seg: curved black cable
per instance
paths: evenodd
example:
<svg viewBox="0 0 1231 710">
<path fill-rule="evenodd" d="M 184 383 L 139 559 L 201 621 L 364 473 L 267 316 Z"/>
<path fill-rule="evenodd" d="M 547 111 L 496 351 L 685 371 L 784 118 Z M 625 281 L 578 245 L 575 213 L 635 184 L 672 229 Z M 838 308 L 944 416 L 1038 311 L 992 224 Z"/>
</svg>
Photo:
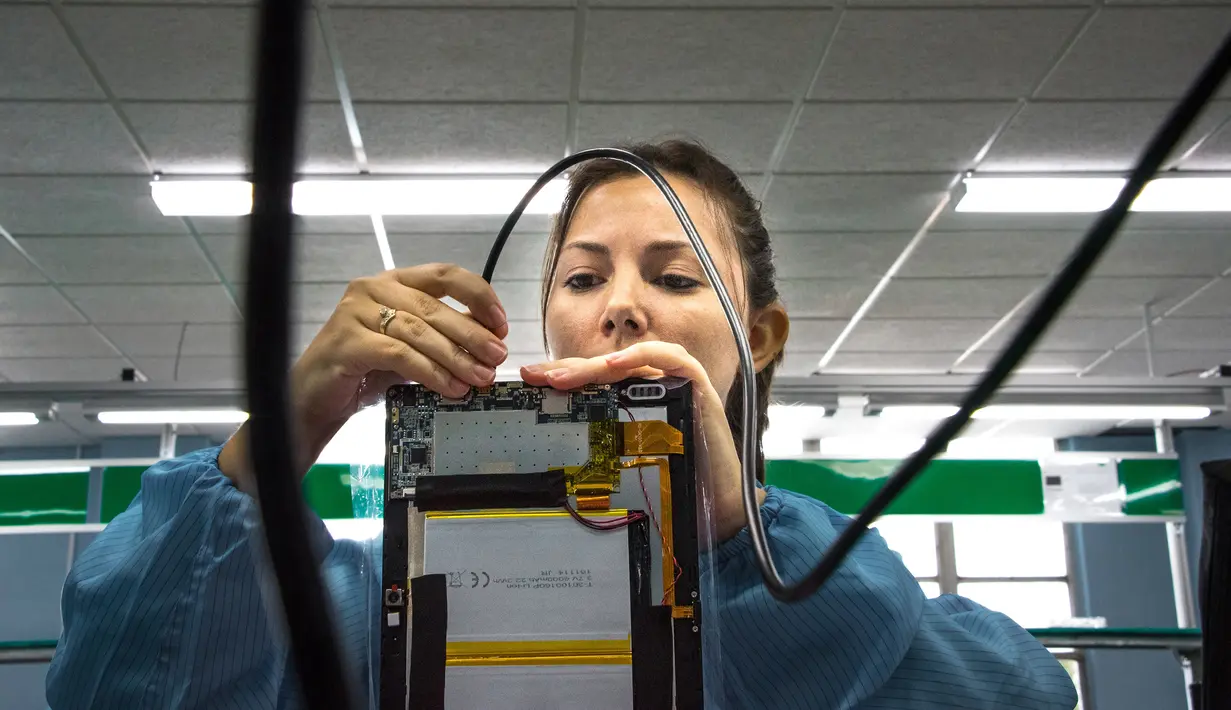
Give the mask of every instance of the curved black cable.
<svg viewBox="0 0 1231 710">
<path fill-rule="evenodd" d="M 323 710 L 338 710 L 353 706 L 328 599 L 310 544 L 307 509 L 300 490 L 292 443 L 288 380 L 291 270 L 294 258 L 292 196 L 305 59 L 304 30 L 307 0 L 263 0 L 260 12 L 255 101 L 252 128 L 252 209 L 248 224 L 247 262 L 249 287 L 246 294 L 244 336 L 250 458 L 265 537 L 289 637 L 292 659 L 305 707 Z"/>
<path fill-rule="evenodd" d="M 482 276 L 490 282 L 501 251 L 518 219 L 541 188 L 572 165 L 594 159 L 612 159 L 629 164 L 651 180 L 667 199 L 690 240 L 723 308 L 736 340 L 743 389 L 744 425 L 741 453 L 744 508 L 757 562 L 767 589 L 780 601 L 800 601 L 815 592 L 836 570 L 869 526 L 903 491 L 968 423 L 975 410 L 986 404 L 1052 322 L 1095 264 L 1121 225 L 1135 199 L 1185 135 L 1231 69 L 1231 34 L 1219 49 L 1149 143 L 1112 206 L 1100 215 L 998 358 L 962 401 L 957 413 L 946 419 L 930 434 L 922 447 L 903 463 L 826 552 L 815 568 L 794 585 L 786 583 L 776 570 L 755 499 L 755 423 L 751 403 L 755 401 L 755 385 L 746 335 L 721 279 L 690 218 L 666 180 L 648 162 L 627 151 L 616 149 L 583 150 L 554 164 L 536 182 L 503 224 L 490 253 Z"/>
</svg>

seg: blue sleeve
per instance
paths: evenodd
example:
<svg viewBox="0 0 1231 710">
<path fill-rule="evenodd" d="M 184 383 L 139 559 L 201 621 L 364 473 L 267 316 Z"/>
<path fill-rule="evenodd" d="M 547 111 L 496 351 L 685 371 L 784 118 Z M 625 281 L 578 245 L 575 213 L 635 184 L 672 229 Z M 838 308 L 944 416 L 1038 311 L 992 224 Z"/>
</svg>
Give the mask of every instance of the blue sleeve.
<svg viewBox="0 0 1231 710">
<path fill-rule="evenodd" d="M 743 708 L 872 709 L 1036 708 L 1071 710 L 1077 702 L 1076 691 L 1064 667 L 1026 631 L 1007 618 L 955 595 L 928 601 L 914 578 L 875 530 L 863 537 L 838 571 L 814 596 L 794 604 L 778 603 L 763 587 L 746 529 L 713 552 L 713 569 L 719 601 L 720 639 L 726 706 Z M 812 568 L 850 520 L 818 501 L 770 487 L 761 513 L 779 571 L 792 582 Z"/>
<path fill-rule="evenodd" d="M 126 511 L 115 518 L 80 556 L 69 573 L 62 595 L 63 632 L 47 675 L 47 699 L 51 708 L 111 707 L 120 708 L 283 708 L 293 704 L 294 684 L 288 681 L 288 654 L 276 624 L 271 622 L 262 599 L 263 580 L 257 568 L 264 551 L 256 530 L 253 499 L 236 489 L 217 467 L 218 447 L 159 463 L 143 473 L 140 492 Z M 333 542 L 320 519 L 312 517 L 311 541 L 335 598 L 366 599 L 365 581 L 358 572 L 367 561 L 356 543 Z M 368 615 L 341 607 L 336 615 L 353 658 L 365 658 L 371 628 Z"/>
</svg>

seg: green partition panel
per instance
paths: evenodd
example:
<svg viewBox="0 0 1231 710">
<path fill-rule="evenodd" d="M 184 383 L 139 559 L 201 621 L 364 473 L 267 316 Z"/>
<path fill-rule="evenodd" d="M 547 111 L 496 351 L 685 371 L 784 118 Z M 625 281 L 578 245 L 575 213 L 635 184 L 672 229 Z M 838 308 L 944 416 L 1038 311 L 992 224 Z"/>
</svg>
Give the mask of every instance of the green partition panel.
<svg viewBox="0 0 1231 710">
<path fill-rule="evenodd" d="M 1124 459 L 1118 462 L 1118 476 L 1126 494 L 1123 511 L 1126 515 L 1135 516 L 1184 515 L 1183 499 L 1180 481 L 1180 468 L 1178 459 Z"/>
<path fill-rule="evenodd" d="M 345 464 L 315 465 L 304 479 L 303 490 L 307 503 L 324 519 L 340 519 L 353 517 L 350 484 L 350 466 Z M 146 467 L 108 467 L 103 470 L 102 523 L 108 523 L 127 508 L 140 489 L 142 475 Z"/>
<path fill-rule="evenodd" d="M 1002 461 L 936 460 L 920 475 L 887 510 L 887 514 L 959 515 L 966 514 L 1014 515 L 1044 513 L 1042 477 L 1039 465 L 1036 461 Z M 840 512 L 854 515 L 878 491 L 901 462 L 896 460 L 773 460 L 767 461 L 766 483 L 820 499 Z"/>
<path fill-rule="evenodd" d="M 141 477 L 147 467 L 107 467 L 103 469 L 102 479 L 103 485 L 100 522 L 108 523 L 127 508 L 140 489 L 141 483 Z"/>
<path fill-rule="evenodd" d="M 59 524 L 84 524 L 86 520 L 89 480 L 89 473 L 48 473 L 42 474 L 0 476 L 0 525 L 13 526 Z"/>
</svg>

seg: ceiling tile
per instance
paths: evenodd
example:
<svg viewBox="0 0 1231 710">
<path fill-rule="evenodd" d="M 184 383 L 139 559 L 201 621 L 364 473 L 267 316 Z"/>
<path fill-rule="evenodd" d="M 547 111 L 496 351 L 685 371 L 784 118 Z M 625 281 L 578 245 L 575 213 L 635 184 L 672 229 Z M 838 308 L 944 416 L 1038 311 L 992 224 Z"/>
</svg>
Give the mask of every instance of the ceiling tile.
<svg viewBox="0 0 1231 710">
<path fill-rule="evenodd" d="M 770 233 L 778 278 L 859 278 L 880 279 L 895 261 L 912 236 L 909 232 L 784 232 Z"/>
<path fill-rule="evenodd" d="M 981 171 L 1117 171 L 1132 169 L 1142 148 L 1159 128 L 1173 107 L 1170 101 L 1148 102 L 1047 102 L 1027 104 L 996 141 L 979 167 Z M 1225 104 L 1207 109 L 1173 155 L 1178 156 L 1218 125 L 1228 112 Z"/>
<path fill-rule="evenodd" d="M 97 234 L 178 234 L 184 232 L 183 222 L 177 218 L 162 217 L 150 196 L 149 179 L 140 177 L 0 177 L 0 214 L 5 228 L 14 235 L 41 234 L 69 234 L 74 235 Z"/>
<path fill-rule="evenodd" d="M 41 357 L 27 358 L 0 359 L 0 374 L 10 380 L 17 382 L 86 382 L 119 381 L 122 369 L 130 366 L 124 360 L 117 358 L 58 358 Z"/>
<path fill-rule="evenodd" d="M 336 8 L 331 13 L 351 95 L 356 100 L 467 101 L 502 100 L 531 101 L 564 100 L 568 99 L 574 22 L 572 11 L 545 9 L 433 9 L 413 10 Z"/>
<path fill-rule="evenodd" d="M 1167 231 L 1123 231 L 1117 235 L 1098 264 L 1094 273 L 1098 276 L 1203 276 L 1212 277 L 1231 266 L 1231 235 L 1224 231 L 1192 231 L 1171 230 Z"/>
<path fill-rule="evenodd" d="M 920 353 L 900 352 L 859 352 L 843 350 L 837 353 L 822 371 L 826 374 L 942 374 L 946 372 L 954 360 L 961 353 L 936 353 L 924 352 Z"/>
<path fill-rule="evenodd" d="M 47 281 L 7 240 L 0 238 L 0 284 L 41 284 Z"/>
<path fill-rule="evenodd" d="M 160 382 L 239 383 L 243 381 L 243 361 L 240 357 L 212 356 L 204 357 L 183 357 L 178 360 L 171 358 L 140 358 L 138 364 L 151 382 Z"/>
<path fill-rule="evenodd" d="M 21 243 L 31 255 L 56 282 L 63 284 L 217 283 L 207 263 L 189 236 L 181 235 L 117 237 L 28 237 L 21 239 Z"/>
<path fill-rule="evenodd" d="M 1230 274 L 1224 274 L 1224 277 L 1205 288 L 1190 302 L 1181 307 L 1176 315 L 1184 317 L 1225 317 L 1231 314 L 1231 278 L 1227 278 Z M 1193 292 L 1197 291 L 1194 287 Z"/>
<path fill-rule="evenodd" d="M 1042 276 L 1049 274 L 1061 263 L 1080 235 L 1074 232 L 934 232 L 928 233 L 900 271 L 901 277 Z"/>
<path fill-rule="evenodd" d="M 294 277 L 297 282 L 346 282 L 364 276 L 371 276 L 383 270 L 376 239 L 372 234 L 313 235 L 300 235 L 296 242 L 297 258 L 295 264 Z M 202 237 L 207 248 L 229 281 L 236 283 L 246 280 L 244 241 L 239 237 L 230 235 L 207 235 Z"/>
<path fill-rule="evenodd" d="M 413 266 L 431 263 L 455 263 L 475 273 L 481 273 L 495 237 L 490 233 L 459 234 L 388 234 L 390 246 L 395 263 L 401 266 Z M 496 273 L 500 279 L 529 279 L 537 282 L 541 276 L 547 236 L 534 234 L 514 234 L 501 254 Z"/>
<path fill-rule="evenodd" d="M 0 286 L 0 324 L 31 324 L 35 325 L 78 324 L 86 322 L 51 286 Z"/>
<path fill-rule="evenodd" d="M 221 285 L 110 285 L 106 286 L 65 286 L 65 291 L 95 323 L 138 324 L 142 323 L 227 322 L 235 320 L 238 314 Z"/>
<path fill-rule="evenodd" d="M 150 154 L 155 169 L 169 174 L 180 173 L 195 175 L 217 173 L 234 175 L 248 172 L 250 105 L 243 103 L 191 103 L 135 102 L 125 104 L 125 111 Z M 305 145 L 301 147 L 301 170 L 306 174 L 355 171 L 355 160 L 340 105 L 336 103 L 313 103 L 306 106 L 300 130 L 305 137 Z"/>
<path fill-rule="evenodd" d="M 948 205 L 932 227 L 931 232 L 958 231 L 981 232 L 1002 231 L 1015 233 L 1044 231 L 1057 232 L 1063 231 L 1077 233 L 1083 233 L 1094 220 L 1094 215 L 1083 213 L 1040 213 L 1018 214 L 963 212 L 956 212 L 955 208 L 960 202 L 960 194 L 955 194 L 954 198 Z"/>
<path fill-rule="evenodd" d="M 0 173 L 102 173 L 141 174 L 146 172 L 146 167 L 112 108 L 104 103 L 0 103 Z"/>
<path fill-rule="evenodd" d="M 860 100 L 949 99 L 1016 99 L 1027 95 L 1044 76 L 1067 39 L 1080 24 L 1086 12 L 1082 9 L 978 8 L 931 9 L 848 10 L 829 50 L 811 98 Z"/>
<path fill-rule="evenodd" d="M 787 103 L 733 104 L 703 103 L 647 104 L 592 103 L 580 105 L 577 141 L 577 148 L 604 147 L 619 143 L 655 142 L 669 138 L 680 138 L 698 141 L 715 151 L 720 159 L 737 171 L 760 171 L 766 167 L 792 107 Z"/>
<path fill-rule="evenodd" d="M 899 278 L 891 281 L 869 313 L 878 318 L 910 318 L 999 317 L 1008 312 L 1039 284 L 1036 278 L 1003 278 L 911 279 Z"/>
<path fill-rule="evenodd" d="M 1231 355 L 1225 352 L 1209 351 L 1192 351 L 1190 352 L 1161 352 L 1156 354 L 1155 373 L 1156 377 L 1164 377 L 1186 375 L 1195 375 L 1221 364 L 1231 361 Z M 1112 355 L 1087 374 L 1097 376 L 1147 377 L 1148 373 L 1147 364 L 1142 353 L 1138 351 L 1122 351 Z"/>
<path fill-rule="evenodd" d="M 506 215 L 487 215 L 485 216 L 385 216 L 384 221 L 388 233 L 426 234 L 483 233 L 490 234 L 493 241 L 505 222 Z M 544 239 L 550 227 L 552 217 L 548 215 L 524 215 L 518 220 L 512 239 L 519 239 L 531 236 Z"/>
<path fill-rule="evenodd" d="M 434 104 L 358 103 L 355 109 L 370 166 L 374 172 L 541 172 L 563 156 L 567 119 L 567 104 Z"/>
<path fill-rule="evenodd" d="M 331 316 L 345 291 L 347 282 L 332 283 L 299 284 L 294 287 L 294 296 L 291 321 L 300 322 L 324 322 Z"/>
<path fill-rule="evenodd" d="M 1013 372 L 1020 374 L 1076 374 L 1100 355 L 1102 351 L 1058 352 L 1031 352 Z M 956 373 L 981 372 L 990 367 L 999 353 L 993 350 L 982 350 L 972 354 L 959 365 L 952 370 Z"/>
<path fill-rule="evenodd" d="M 844 318 L 854 314 L 875 285 L 875 280 L 831 279 L 780 279 L 778 286 L 781 299 L 790 314 L 797 317 Z"/>
<path fill-rule="evenodd" d="M 920 227 L 928 215 L 940 203 L 953 176 L 948 174 L 853 174 L 849 175 L 779 175 L 774 178 L 765 201 L 764 212 L 770 230 L 877 231 L 915 230 Z"/>
<path fill-rule="evenodd" d="M 951 6 L 964 7 L 981 6 L 994 7 L 1006 4 L 1003 0 L 848 0 L 848 5 L 855 7 L 865 6 L 874 7 L 878 6 L 943 7 Z M 1013 5 L 1020 6 L 1038 5 L 1043 6 L 1072 5 L 1077 6 L 1089 6 L 1089 0 L 1013 0 Z"/>
<path fill-rule="evenodd" d="M 156 356 L 174 356 L 179 350 L 184 328 L 184 324 L 165 324 L 161 325 L 101 325 L 100 330 L 128 355 L 133 357 Z"/>
<path fill-rule="evenodd" d="M 840 351 L 865 352 L 923 352 L 960 353 L 982 336 L 996 323 L 996 319 L 973 318 L 913 319 L 894 320 L 866 318 L 856 326 Z"/>
<path fill-rule="evenodd" d="M 1082 235 L 1074 231 L 1047 232 L 1041 231 L 982 231 L 978 232 L 930 232 L 900 271 L 903 277 L 1022 276 L 1046 276 L 1062 264 Z M 1094 270 L 1095 276 L 1214 276 L 1231 263 L 1231 238 L 1219 231 L 1134 231 L 1119 232 Z"/>
<path fill-rule="evenodd" d="M 1015 104 L 1007 102 L 985 102 L 905 103 L 809 103 L 804 109 L 785 155 L 781 170 L 789 172 L 925 172 L 958 171 L 972 167 L 979 152 L 992 137 L 1000 124 L 1012 114 Z"/>
<path fill-rule="evenodd" d="M 115 353 L 92 327 L 83 325 L 63 326 L 46 326 L 23 325 L 19 326 L 0 326 L 0 358 L 46 357 L 70 355 L 76 357 L 114 357 Z"/>
<path fill-rule="evenodd" d="M 828 10 L 594 10 L 590 11 L 580 94 L 585 100 L 793 100 L 812 70 L 811 64 L 834 18 Z"/>
<path fill-rule="evenodd" d="M 786 347 L 787 353 L 823 351 L 831 346 L 847 323 L 846 318 L 831 319 L 792 317 L 790 321 L 790 332 Z"/>
<path fill-rule="evenodd" d="M 95 61 L 113 92 L 121 99 L 187 100 L 246 100 L 251 94 L 252 40 L 255 31 L 256 9 L 251 7 L 117 6 L 77 6 L 66 8 L 67 16 L 80 36 L 87 53 Z M 337 96 L 333 74 L 314 22 L 310 22 L 307 92 L 312 99 L 331 99 Z"/>
<path fill-rule="evenodd" d="M 493 286 L 499 300 L 504 307 L 509 318 L 519 320 L 537 320 L 540 316 L 540 283 L 536 281 L 503 281 L 495 280 Z"/>
<path fill-rule="evenodd" d="M 1231 24 L 1231 8 L 1189 8 L 1104 8 L 1061 61 L 1040 91 L 1041 97 L 1087 99 L 1179 98 L 1214 52 Z"/>
<path fill-rule="evenodd" d="M 1165 319 L 1152 327 L 1153 347 L 1157 350 L 1191 351 L 1196 350 L 1216 350 L 1225 351 L 1227 358 L 1231 359 L 1231 308 L 1228 308 L 1221 317 L 1207 318 L 1193 318 L 1173 317 Z M 1145 348 L 1144 338 L 1140 338 L 1133 346 Z"/>
<path fill-rule="evenodd" d="M 1136 318 L 1084 318 L 1064 316 L 1054 322 L 1034 348 L 1038 351 L 1071 352 L 1088 351 L 1103 351 L 1114 347 L 1139 329 L 1142 324 L 1140 316 Z M 983 345 L 980 351 L 999 352 L 1016 333 L 1022 322 L 1022 317 L 1009 322 Z"/>
<path fill-rule="evenodd" d="M 103 92 L 97 85 L 56 19 L 49 5 L 0 5 L 0 98 L 53 99 L 67 99 L 104 98 Z"/>
<path fill-rule="evenodd" d="M 1231 120 L 1228 120 L 1217 133 L 1210 136 L 1189 156 L 1179 166 L 1186 170 L 1231 170 Z"/>
<path fill-rule="evenodd" d="M 1155 313 L 1160 313 L 1186 297 L 1209 281 L 1204 278 L 1177 278 L 1133 277 L 1099 278 L 1095 277 L 1084 282 L 1065 309 L 1064 315 L 1079 317 L 1128 317 L 1141 317 L 1143 304 L 1151 303 Z M 1187 312 L 1183 315 L 1206 315 Z M 1231 309 L 1224 305 L 1224 314 Z"/>
<path fill-rule="evenodd" d="M 235 323 L 233 324 L 189 324 L 184 332 L 182 357 L 223 356 L 237 358 L 242 356 L 243 324 Z"/>
<path fill-rule="evenodd" d="M 370 216 L 312 216 L 296 218 L 296 233 L 325 235 L 340 234 L 373 234 Z M 193 217 L 188 220 L 199 234 L 243 235 L 247 233 L 248 225 L 246 218 L 234 217 Z M 391 218 L 386 217 L 386 223 Z"/>
</svg>

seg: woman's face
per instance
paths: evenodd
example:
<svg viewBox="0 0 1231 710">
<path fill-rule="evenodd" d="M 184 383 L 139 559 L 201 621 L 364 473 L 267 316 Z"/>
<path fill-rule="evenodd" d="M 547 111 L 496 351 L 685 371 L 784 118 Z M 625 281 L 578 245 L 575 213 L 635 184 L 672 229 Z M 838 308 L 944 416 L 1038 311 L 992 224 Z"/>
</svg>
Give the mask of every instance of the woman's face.
<svg viewBox="0 0 1231 710">
<path fill-rule="evenodd" d="M 546 331 L 552 358 L 593 357 L 618 351 L 640 341 L 666 341 L 682 345 L 706 370 L 716 391 L 724 400 L 737 372 L 738 358 L 731 332 L 720 305 L 677 218 L 656 187 L 643 176 L 629 176 L 587 190 L 576 209 L 562 245 L 546 311 Z M 737 307 L 746 312 L 743 268 L 738 256 L 723 233 L 702 191 L 688 179 L 667 177 L 694 222 Z"/>
</svg>

